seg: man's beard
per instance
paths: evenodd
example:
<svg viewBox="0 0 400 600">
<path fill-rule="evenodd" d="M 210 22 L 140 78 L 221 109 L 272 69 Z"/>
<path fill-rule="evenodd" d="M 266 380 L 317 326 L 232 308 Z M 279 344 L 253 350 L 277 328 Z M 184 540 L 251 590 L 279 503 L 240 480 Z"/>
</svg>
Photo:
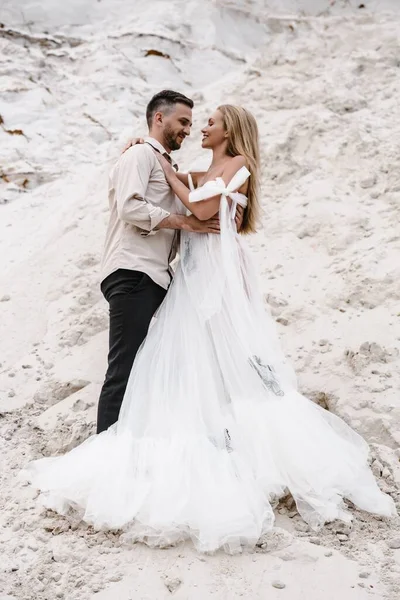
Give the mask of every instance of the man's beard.
<svg viewBox="0 0 400 600">
<path fill-rule="evenodd" d="M 168 130 L 166 129 L 164 133 L 165 140 L 168 146 L 171 150 L 171 151 L 178 150 L 180 149 L 181 145 L 181 143 L 177 141 L 177 137 L 181 134 L 174 134 L 172 130 Z"/>
</svg>

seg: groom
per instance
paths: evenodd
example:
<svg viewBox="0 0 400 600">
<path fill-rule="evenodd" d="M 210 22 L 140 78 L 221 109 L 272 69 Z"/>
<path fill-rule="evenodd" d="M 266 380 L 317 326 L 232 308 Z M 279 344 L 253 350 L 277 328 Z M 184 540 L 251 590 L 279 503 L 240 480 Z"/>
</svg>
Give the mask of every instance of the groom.
<svg viewBox="0 0 400 600">
<path fill-rule="evenodd" d="M 109 187 L 110 217 L 106 236 L 101 275 L 101 290 L 109 305 L 110 321 L 108 367 L 98 404 L 97 433 L 101 432 L 117 421 L 129 376 L 136 354 L 146 336 L 152 317 L 164 299 L 171 280 L 170 264 L 176 254 L 177 240 L 176 230 L 204 233 L 219 233 L 219 221 L 215 218 L 202 222 L 192 215 L 186 216 L 166 180 L 154 152 L 160 152 L 177 168 L 169 153 L 174 150 L 178 150 L 191 129 L 193 101 L 178 92 L 166 90 L 155 95 L 148 104 L 146 112 L 149 134 L 144 143 L 132 146 L 121 156 L 110 174 Z"/>
</svg>

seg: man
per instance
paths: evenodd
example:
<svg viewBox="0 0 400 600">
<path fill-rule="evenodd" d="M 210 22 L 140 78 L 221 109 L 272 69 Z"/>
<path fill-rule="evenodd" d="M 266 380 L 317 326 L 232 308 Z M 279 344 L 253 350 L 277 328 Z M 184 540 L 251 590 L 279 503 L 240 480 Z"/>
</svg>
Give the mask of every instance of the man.
<svg viewBox="0 0 400 600">
<path fill-rule="evenodd" d="M 193 101 L 180 93 L 167 90 L 155 95 L 148 104 L 146 112 L 149 134 L 144 144 L 133 145 L 121 156 L 110 175 L 109 190 L 110 216 L 103 257 L 101 290 L 109 305 L 110 320 L 108 366 L 98 405 L 97 433 L 101 432 L 117 421 L 129 376 L 137 351 L 145 338 L 152 318 L 164 298 L 171 279 L 170 264 L 176 254 L 176 230 L 204 233 L 219 233 L 219 220 L 200 221 L 192 215 L 186 216 L 165 179 L 163 171 L 155 155 L 156 150 L 172 162 L 169 152 L 179 149 L 186 136 L 191 134 Z"/>
</svg>

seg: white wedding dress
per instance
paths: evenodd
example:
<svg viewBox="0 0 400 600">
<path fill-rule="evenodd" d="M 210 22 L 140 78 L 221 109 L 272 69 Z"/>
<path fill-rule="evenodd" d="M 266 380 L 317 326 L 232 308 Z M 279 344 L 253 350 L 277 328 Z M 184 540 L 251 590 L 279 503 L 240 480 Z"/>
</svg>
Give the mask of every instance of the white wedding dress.
<svg viewBox="0 0 400 600">
<path fill-rule="evenodd" d="M 338 417 L 308 400 L 297 391 L 294 374 L 282 355 L 272 319 L 265 311 L 249 254 L 234 225 L 236 203 L 246 206 L 246 197 L 233 191 L 240 188 L 250 173 L 242 167 L 227 188 L 221 178 L 191 192 L 190 198 L 193 202 L 221 194 L 220 209 L 221 236 L 182 232 L 179 265 L 173 282 L 133 366 L 118 422 L 107 431 L 93 436 L 64 456 L 40 459 L 27 467 L 28 478 L 41 492 L 46 506 L 63 513 L 72 508 L 80 510 L 85 521 L 100 529 L 122 529 L 128 539 L 143 541 L 151 545 L 168 545 L 190 537 L 200 551 L 211 551 L 221 547 L 231 552 L 256 543 L 261 534 L 271 529 L 274 522 L 273 503 L 290 490 L 303 519 L 314 529 L 333 519 L 351 520 L 342 498 L 346 498 L 362 509 L 384 516 L 395 515 L 393 499 L 381 492 L 368 466 L 369 449 L 365 441 Z"/>
</svg>

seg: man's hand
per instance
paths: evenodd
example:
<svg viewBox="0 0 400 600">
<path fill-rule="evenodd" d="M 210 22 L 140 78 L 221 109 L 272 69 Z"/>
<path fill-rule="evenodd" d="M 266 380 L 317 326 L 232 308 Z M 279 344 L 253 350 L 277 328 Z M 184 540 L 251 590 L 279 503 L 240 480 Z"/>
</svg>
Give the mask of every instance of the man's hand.
<svg viewBox="0 0 400 600">
<path fill-rule="evenodd" d="M 214 217 L 204 221 L 198 219 L 193 215 L 189 215 L 191 216 L 186 217 L 186 221 L 183 225 L 182 229 L 190 232 L 205 233 L 220 233 L 220 222 L 218 217 Z"/>
<path fill-rule="evenodd" d="M 240 205 L 238 204 L 236 208 L 235 221 L 238 233 L 239 232 L 240 232 L 243 222 L 244 214 L 244 208 Z"/>
<path fill-rule="evenodd" d="M 132 138 L 134 139 L 130 140 L 124 148 L 122 153 L 124 153 L 126 151 L 131 147 L 137 144 L 143 144 L 145 143 L 143 138 Z"/>
<path fill-rule="evenodd" d="M 188 216 L 173 214 L 171 214 L 160 222 L 154 230 L 165 229 L 169 229 L 182 230 L 190 232 L 203 233 L 209 233 L 220 234 L 220 227 L 219 218 L 215 217 L 211 218 L 212 219 L 202 221 L 198 219 L 193 215 Z"/>
</svg>

